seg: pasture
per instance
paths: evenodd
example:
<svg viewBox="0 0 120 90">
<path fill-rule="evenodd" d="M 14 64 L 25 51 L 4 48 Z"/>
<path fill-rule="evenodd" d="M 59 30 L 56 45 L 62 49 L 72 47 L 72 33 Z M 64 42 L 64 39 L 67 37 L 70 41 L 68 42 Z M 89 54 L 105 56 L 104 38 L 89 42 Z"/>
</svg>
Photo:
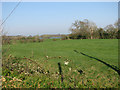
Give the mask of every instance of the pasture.
<svg viewBox="0 0 120 90">
<path fill-rule="evenodd" d="M 3 75 L 3 79 L 2 77 L 3 83 L 3 88 L 6 87 L 31 88 L 29 87 L 38 88 L 108 88 L 113 87 L 117 88 L 119 86 L 118 83 L 118 74 L 116 70 L 114 69 L 119 70 L 118 65 L 118 40 L 116 39 L 97 39 L 89 40 L 91 39 L 75 40 L 58 40 L 54 41 L 51 39 L 49 39 L 39 43 L 38 42 L 32 43 L 22 43 L 18 42 L 13 44 L 7 45 L 3 45 Z M 65 62 L 69 62 L 66 65 Z M 59 65 L 58 63 L 60 63 L 60 67 Z M 78 53 L 74 52 L 77 51 Z M 62 71 L 60 69 L 61 67 Z M 9 51 L 8 49 L 9 46 Z M 62 78 L 63 80 L 60 79 Z"/>
</svg>

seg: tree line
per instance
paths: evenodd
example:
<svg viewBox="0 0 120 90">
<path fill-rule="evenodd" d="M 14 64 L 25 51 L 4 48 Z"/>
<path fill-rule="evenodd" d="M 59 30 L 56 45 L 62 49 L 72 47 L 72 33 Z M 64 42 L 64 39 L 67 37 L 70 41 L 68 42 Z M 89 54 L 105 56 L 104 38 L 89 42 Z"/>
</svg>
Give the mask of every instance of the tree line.
<svg viewBox="0 0 120 90">
<path fill-rule="evenodd" d="M 72 26 L 70 28 L 71 34 L 69 34 L 69 38 L 72 39 L 119 39 L 120 37 L 119 38 L 120 30 L 119 31 L 118 27 L 120 20 L 119 18 L 118 21 L 116 21 L 112 26 L 112 24 L 105 26 L 107 27 L 102 28 L 98 28 L 96 24 L 93 22 L 86 19 L 82 20 L 84 21 L 76 20 L 73 24 L 72 22 Z"/>
</svg>

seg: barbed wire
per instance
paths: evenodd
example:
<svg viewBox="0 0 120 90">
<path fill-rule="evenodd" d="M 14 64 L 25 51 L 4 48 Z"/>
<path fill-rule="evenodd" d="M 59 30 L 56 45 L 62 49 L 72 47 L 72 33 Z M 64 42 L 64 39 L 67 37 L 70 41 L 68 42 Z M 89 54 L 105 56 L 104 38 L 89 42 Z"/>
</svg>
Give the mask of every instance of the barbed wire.
<svg viewBox="0 0 120 90">
<path fill-rule="evenodd" d="M 12 14 L 15 10 L 20 4 L 22 1 L 23 0 L 20 0 L 18 3 L 8 15 L 1 24 L 1 27 L 3 25 Z"/>
</svg>

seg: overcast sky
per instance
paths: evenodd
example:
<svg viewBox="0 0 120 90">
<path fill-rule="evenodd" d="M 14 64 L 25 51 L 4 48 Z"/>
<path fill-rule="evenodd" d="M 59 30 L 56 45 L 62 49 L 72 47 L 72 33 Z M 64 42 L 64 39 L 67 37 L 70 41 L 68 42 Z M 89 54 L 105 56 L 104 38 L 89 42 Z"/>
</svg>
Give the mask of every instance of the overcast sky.
<svg viewBox="0 0 120 90">
<path fill-rule="evenodd" d="M 113 24 L 117 21 L 118 17 L 118 3 L 116 2 L 73 2 L 75 3 L 71 2 L 22 2 L 18 7 L 8 19 L 4 25 L 5 32 L 6 31 L 7 31 L 9 35 L 32 35 L 55 34 L 65 34 L 70 33 L 69 29 L 76 19 L 77 20 L 82 20 L 87 19 L 91 21 L 95 22 L 98 27 L 105 27 L 106 25 Z M 2 16 L 3 20 L 6 18 L 11 11 L 16 5 L 18 3 L 12 2 L 5 2 L 3 3 L 2 4 Z"/>
</svg>

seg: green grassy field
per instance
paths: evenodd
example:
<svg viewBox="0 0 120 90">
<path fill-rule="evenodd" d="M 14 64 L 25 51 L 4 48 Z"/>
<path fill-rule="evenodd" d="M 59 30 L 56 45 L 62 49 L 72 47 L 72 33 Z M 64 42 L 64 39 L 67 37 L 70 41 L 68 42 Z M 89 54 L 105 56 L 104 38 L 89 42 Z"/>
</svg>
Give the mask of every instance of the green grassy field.
<svg viewBox="0 0 120 90">
<path fill-rule="evenodd" d="M 5 57 L 3 52 L 4 57 L 3 62 L 5 61 L 5 65 L 10 63 L 9 68 L 10 68 L 16 69 L 11 71 L 11 69 L 3 68 L 3 77 L 6 79 L 3 83 L 3 87 L 29 87 L 50 88 L 77 88 L 100 87 L 118 87 L 118 73 L 114 70 L 108 66 L 100 62 L 99 61 L 79 53 L 74 52 L 74 50 L 76 50 L 85 54 L 96 58 L 99 59 L 112 66 L 113 65 L 118 67 L 118 40 L 116 39 L 96 39 L 90 40 L 87 39 L 83 40 L 59 40 L 55 41 L 51 40 L 45 40 L 44 42 L 36 43 L 21 43 L 11 44 L 10 46 L 10 50 L 6 52 L 6 56 Z M 44 69 L 46 73 L 47 74 L 38 72 L 37 71 L 33 73 L 28 72 L 30 71 L 32 68 L 36 70 L 38 68 L 37 63 Z M 30 70 L 26 70 L 26 69 L 22 72 L 18 72 L 21 70 L 18 70 L 20 68 L 18 64 L 24 64 L 24 69 L 27 64 L 27 66 Z M 58 64 L 59 62 L 61 63 L 63 78 L 63 82 L 61 82 L 61 76 L 59 72 Z M 37 64 L 31 63 L 32 62 L 25 60 L 20 59 L 25 57 L 31 60 L 35 61 Z M 20 81 L 22 82 L 14 81 L 14 77 L 19 79 L 23 81 Z M 5 45 L 4 44 L 3 49 L 4 50 L 9 46 Z M 65 65 L 65 61 L 69 62 L 68 65 Z M 13 65 L 15 62 L 16 66 L 12 67 Z M 27 75 L 25 74 L 27 71 L 28 73 Z M 82 71 L 81 73 L 78 71 Z M 13 82 L 11 81 L 9 80 L 13 80 Z M 15 72 L 17 70 L 19 71 Z M 6 73 L 10 72 L 9 73 L 9 74 Z M 17 83 L 17 84 L 14 83 L 18 82 Z M 17 67 L 18 69 L 15 68 Z"/>
</svg>

